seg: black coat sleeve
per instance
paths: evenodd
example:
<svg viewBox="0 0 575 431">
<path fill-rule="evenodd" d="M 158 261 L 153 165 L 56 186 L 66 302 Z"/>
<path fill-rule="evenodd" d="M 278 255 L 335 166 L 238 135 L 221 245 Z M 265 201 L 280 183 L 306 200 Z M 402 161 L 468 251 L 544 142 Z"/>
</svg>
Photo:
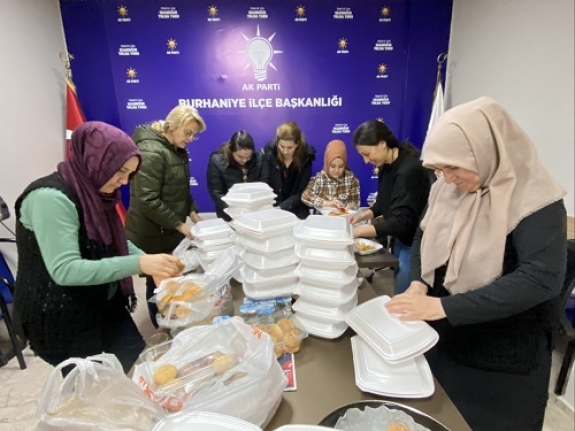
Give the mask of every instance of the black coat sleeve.
<svg viewBox="0 0 575 431">
<path fill-rule="evenodd" d="M 224 174 L 218 165 L 214 156 L 210 156 L 210 157 L 207 169 L 207 183 L 208 191 L 216 207 L 216 210 L 223 211 L 223 209 L 228 207 L 228 204 L 224 202 L 221 198 L 226 195 L 228 191 L 224 177 Z"/>
<path fill-rule="evenodd" d="M 429 180 L 427 175 L 419 165 L 411 164 L 399 170 L 391 194 L 391 199 L 389 216 L 374 221 L 377 237 L 384 237 L 390 235 L 398 239 L 407 246 L 411 246 L 421 215 L 422 210 L 426 203 L 429 192 Z M 378 210 L 377 205 L 373 215 L 375 216 Z"/>
<path fill-rule="evenodd" d="M 279 205 L 281 209 L 287 210 L 291 210 L 299 206 L 305 205 L 301 201 L 301 197 L 310 180 L 312 167 L 311 162 L 301 167 L 300 171 L 296 179 L 297 182 L 292 195 L 286 199 Z"/>
<path fill-rule="evenodd" d="M 449 322 L 453 325 L 459 325 L 491 321 L 508 317 L 529 309 L 557 296 L 561 289 L 565 272 L 566 256 L 566 212 L 562 200 L 551 204 L 523 219 L 510 235 L 511 242 L 517 257 L 517 263 L 514 270 L 479 289 L 460 294 L 443 297 L 441 301 Z"/>
</svg>

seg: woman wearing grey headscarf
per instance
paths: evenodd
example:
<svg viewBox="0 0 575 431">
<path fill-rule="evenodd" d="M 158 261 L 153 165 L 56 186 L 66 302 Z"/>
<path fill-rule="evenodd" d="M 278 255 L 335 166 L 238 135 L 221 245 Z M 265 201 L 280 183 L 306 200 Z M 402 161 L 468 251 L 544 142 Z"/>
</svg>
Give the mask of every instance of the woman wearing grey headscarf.
<svg viewBox="0 0 575 431">
<path fill-rule="evenodd" d="M 394 297 L 387 305 L 388 311 L 400 314 L 402 320 L 428 320 L 440 335 L 439 344 L 426 355 L 434 373 L 474 431 L 517 430 L 541 430 L 548 396 L 552 336 L 557 327 L 558 312 L 557 299 L 564 278 L 566 258 L 566 213 L 562 198 L 565 193 L 543 167 L 528 136 L 499 104 L 491 99 L 484 97 L 456 107 L 445 113 L 431 131 L 424 145 L 422 155 L 424 166 L 435 170 L 439 178 L 432 188 L 427 211 L 414 244 L 410 287 L 405 294 Z"/>
</svg>

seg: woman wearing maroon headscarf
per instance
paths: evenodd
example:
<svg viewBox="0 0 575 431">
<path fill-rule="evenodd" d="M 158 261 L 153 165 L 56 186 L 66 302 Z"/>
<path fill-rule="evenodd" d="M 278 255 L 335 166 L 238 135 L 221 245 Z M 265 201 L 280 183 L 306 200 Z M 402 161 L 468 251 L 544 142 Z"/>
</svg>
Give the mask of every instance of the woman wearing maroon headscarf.
<svg viewBox="0 0 575 431">
<path fill-rule="evenodd" d="M 120 198 L 119 187 L 127 183 L 139 167 L 141 158 L 136 146 L 129 136 L 117 128 L 101 122 L 88 122 L 79 126 L 72 135 L 70 160 L 59 164 L 57 172 L 37 180 L 30 184 L 16 201 L 18 266 L 14 305 L 16 318 L 35 353 L 50 364 L 55 365 L 70 357 L 82 357 L 103 352 L 115 353 L 127 373 L 144 347 L 143 339 L 130 315 L 136 304 L 131 275 L 143 273 L 163 279 L 178 274 L 178 260 L 167 254 L 147 255 L 127 241 L 115 207 Z"/>
</svg>

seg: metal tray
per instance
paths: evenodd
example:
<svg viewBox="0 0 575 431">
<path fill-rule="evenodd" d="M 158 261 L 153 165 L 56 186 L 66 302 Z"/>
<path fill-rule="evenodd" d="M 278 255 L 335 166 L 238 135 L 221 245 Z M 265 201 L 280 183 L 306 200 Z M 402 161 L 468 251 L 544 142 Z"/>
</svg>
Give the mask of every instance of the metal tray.
<svg viewBox="0 0 575 431">
<path fill-rule="evenodd" d="M 430 416 L 418 410 L 399 403 L 377 400 L 367 400 L 346 405 L 339 408 L 327 415 L 318 425 L 334 428 L 340 417 L 344 416 L 348 409 L 357 408 L 362 410 L 367 406 L 374 408 L 376 408 L 383 405 L 390 409 L 402 410 L 413 418 L 415 422 L 427 428 L 431 431 L 451 431 L 451 430 Z"/>
</svg>

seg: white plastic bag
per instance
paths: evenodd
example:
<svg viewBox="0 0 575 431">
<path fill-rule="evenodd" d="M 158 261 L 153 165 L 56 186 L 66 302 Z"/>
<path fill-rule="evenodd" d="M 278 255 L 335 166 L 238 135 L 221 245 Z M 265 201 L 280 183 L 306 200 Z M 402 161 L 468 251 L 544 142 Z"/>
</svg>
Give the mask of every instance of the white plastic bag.
<svg viewBox="0 0 575 431">
<path fill-rule="evenodd" d="M 217 325 L 196 326 L 181 332 L 173 340 L 169 350 L 154 362 L 145 362 L 136 366 L 133 379 L 151 398 L 171 411 L 206 411 L 230 415 L 263 427 L 267 424 L 280 404 L 287 380 L 274 354 L 272 339 L 267 335 L 258 332 L 259 338 L 254 333 L 251 326 L 245 324 L 241 318 L 233 317 Z M 177 368 L 176 380 L 162 386 L 155 383 L 154 376 L 158 368 L 171 364 Z M 221 373 L 216 372 L 208 358 L 223 355 L 230 359 L 230 367 Z"/>
<path fill-rule="evenodd" d="M 85 358 L 71 358 L 59 364 L 53 371 L 44 385 L 38 404 L 37 413 L 39 420 L 37 430 L 45 431 L 49 430 L 102 431 L 137 430 L 148 431 L 166 414 L 162 409 L 146 397 L 138 387 L 125 375 L 118 359 L 113 354 L 101 354 Z M 76 365 L 58 386 L 56 380 L 61 380 L 61 369 L 69 365 Z"/>
</svg>

